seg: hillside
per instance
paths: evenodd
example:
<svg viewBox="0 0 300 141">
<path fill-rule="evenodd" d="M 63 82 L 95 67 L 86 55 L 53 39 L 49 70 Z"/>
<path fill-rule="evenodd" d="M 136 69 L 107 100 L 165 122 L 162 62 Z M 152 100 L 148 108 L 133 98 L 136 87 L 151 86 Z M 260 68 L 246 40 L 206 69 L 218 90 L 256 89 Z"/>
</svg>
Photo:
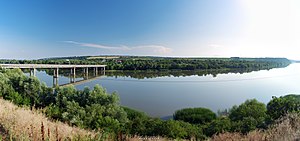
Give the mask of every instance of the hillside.
<svg viewBox="0 0 300 141">
<path fill-rule="evenodd" d="M 52 141 L 57 140 L 110 140 L 108 134 L 101 134 L 91 131 L 84 130 L 76 127 L 71 127 L 68 125 L 60 122 L 48 120 L 43 114 L 36 110 L 31 111 L 30 109 L 26 108 L 22 108 L 18 107 L 10 102 L 0 99 L 0 140 L 48 140 Z M 277 124 L 273 125 L 270 129 L 264 131 L 260 130 L 256 130 L 244 135 L 238 132 L 232 133 L 224 133 L 215 135 L 207 141 L 210 141 L 266 141 L 289 141 L 296 140 L 300 138 L 300 118 L 299 114 L 290 114 L 277 121 Z M 165 138 L 160 138 L 143 138 L 145 140 L 169 140 Z M 125 140 L 141 140 L 142 138 L 136 137 L 134 138 L 128 138 Z"/>
<path fill-rule="evenodd" d="M 101 137 L 108 137 L 104 135 L 106 134 L 101 134 L 90 131 L 84 130 L 76 127 L 72 127 L 68 125 L 61 122 L 55 121 L 51 121 L 38 111 L 36 110 L 31 111 L 30 109 L 26 108 L 22 108 L 18 107 L 10 102 L 6 101 L 7 100 L 0 99 L 0 134 L 2 139 L 5 140 L 15 139 L 18 140 L 43 140 L 42 138 L 50 140 L 64 140 L 69 139 L 73 140 L 78 139 L 97 139 L 95 138 L 101 139 Z"/>
<path fill-rule="evenodd" d="M 300 138 L 300 115 L 295 113 L 291 114 L 289 114 L 277 121 L 277 123 L 272 126 L 268 129 L 264 131 L 265 130 L 258 130 L 252 131 L 247 134 L 242 134 L 238 132 L 232 133 L 227 132 L 218 135 L 214 135 L 209 141 L 298 141 Z"/>
</svg>

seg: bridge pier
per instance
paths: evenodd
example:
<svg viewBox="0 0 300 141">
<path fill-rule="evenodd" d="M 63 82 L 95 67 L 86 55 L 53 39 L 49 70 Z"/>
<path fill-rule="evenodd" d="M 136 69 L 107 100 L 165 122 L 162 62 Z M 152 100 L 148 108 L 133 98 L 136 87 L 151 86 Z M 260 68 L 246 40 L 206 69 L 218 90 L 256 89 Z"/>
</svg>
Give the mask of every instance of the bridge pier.
<svg viewBox="0 0 300 141">
<path fill-rule="evenodd" d="M 104 65 L 103 70 L 104 76 L 105 74 L 105 72 L 106 70 Z"/>
<path fill-rule="evenodd" d="M 36 74 L 36 69 L 35 68 L 31 68 L 30 71 L 30 76 L 33 76 L 33 78 Z"/>
<path fill-rule="evenodd" d="M 94 69 L 94 76 L 98 76 L 98 68 L 96 66 Z"/>
<path fill-rule="evenodd" d="M 53 87 L 59 86 L 58 85 L 59 72 L 59 68 L 55 68 L 57 69 L 54 69 L 53 78 Z"/>
<path fill-rule="evenodd" d="M 54 69 L 54 72 L 53 77 L 54 77 L 58 78 L 59 76 L 59 68 L 55 68 L 57 69 Z"/>
<path fill-rule="evenodd" d="M 101 67 L 101 73 L 102 71 L 104 76 L 105 74 L 105 67 L 103 67 L 102 69 Z"/>
<path fill-rule="evenodd" d="M 71 72 L 69 78 L 70 76 L 70 83 L 74 83 L 76 78 L 76 68 L 75 67 L 70 69 Z"/>
<path fill-rule="evenodd" d="M 89 67 L 85 68 L 84 69 L 84 74 L 85 78 L 83 79 L 88 79 L 89 78 L 89 74 L 88 70 L 89 72 L 88 68 Z"/>
<path fill-rule="evenodd" d="M 58 77 L 53 77 L 53 87 L 54 87 L 58 86 Z"/>
</svg>

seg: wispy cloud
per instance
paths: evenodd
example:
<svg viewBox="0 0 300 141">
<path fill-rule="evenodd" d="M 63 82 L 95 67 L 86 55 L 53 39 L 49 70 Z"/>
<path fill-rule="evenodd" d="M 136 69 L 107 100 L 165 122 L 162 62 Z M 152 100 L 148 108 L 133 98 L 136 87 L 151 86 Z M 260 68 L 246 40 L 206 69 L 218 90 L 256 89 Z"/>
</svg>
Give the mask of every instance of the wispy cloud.
<svg viewBox="0 0 300 141">
<path fill-rule="evenodd" d="M 65 43 L 73 44 L 84 47 L 96 48 L 108 50 L 115 51 L 121 51 L 125 53 L 132 52 L 144 52 L 148 54 L 151 53 L 162 55 L 166 55 L 172 53 L 172 49 L 170 48 L 158 45 L 150 45 L 132 46 L 133 47 L 125 46 L 109 46 L 97 44 L 91 43 L 85 43 L 73 41 L 62 41 Z"/>
</svg>

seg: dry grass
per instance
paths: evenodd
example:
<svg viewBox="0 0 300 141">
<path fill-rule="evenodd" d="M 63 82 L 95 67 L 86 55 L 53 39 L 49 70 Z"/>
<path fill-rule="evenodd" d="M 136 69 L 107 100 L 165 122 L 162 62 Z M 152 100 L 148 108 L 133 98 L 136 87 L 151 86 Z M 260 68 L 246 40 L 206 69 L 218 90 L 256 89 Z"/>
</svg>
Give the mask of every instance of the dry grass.
<svg viewBox="0 0 300 141">
<path fill-rule="evenodd" d="M 134 137 L 126 138 L 126 141 L 142 141 L 140 140 L 145 141 L 167 141 L 171 140 L 166 138 L 160 137 L 142 137 L 136 136 Z"/>
<path fill-rule="evenodd" d="M 97 137 L 98 139 L 102 138 L 100 134 L 92 131 L 89 131 L 74 127 L 71 127 L 66 124 L 59 122 L 53 122 L 49 120 L 42 114 L 25 108 L 21 108 L 16 106 L 10 102 L 0 99 L 0 137 L 4 140 L 12 140 L 10 139 L 21 140 L 51 140 L 55 141 L 60 140 L 81 140 L 94 139 Z"/>
<path fill-rule="evenodd" d="M 265 131 L 253 131 L 247 134 L 248 135 L 243 135 L 239 133 L 225 133 L 213 136 L 210 140 L 211 141 L 300 141 L 300 114 L 298 114 L 292 113 L 294 114 L 289 114 L 283 118 L 279 120 L 278 122 L 269 129 Z"/>
<path fill-rule="evenodd" d="M 243 135 L 239 133 L 225 133 L 213 136 L 211 140 L 210 138 L 210 141 L 266 141 L 267 137 L 265 133 L 258 131 L 253 131 L 246 135 Z"/>
</svg>

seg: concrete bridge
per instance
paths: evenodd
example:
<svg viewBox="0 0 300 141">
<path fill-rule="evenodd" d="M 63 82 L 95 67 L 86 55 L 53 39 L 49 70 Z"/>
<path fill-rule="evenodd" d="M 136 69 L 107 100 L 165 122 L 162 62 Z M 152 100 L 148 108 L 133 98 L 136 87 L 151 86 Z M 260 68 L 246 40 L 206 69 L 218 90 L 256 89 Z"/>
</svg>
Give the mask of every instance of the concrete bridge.
<svg viewBox="0 0 300 141">
<path fill-rule="evenodd" d="M 53 86 L 57 86 L 58 85 L 59 69 L 70 69 L 71 74 L 70 79 L 70 83 L 75 83 L 76 73 L 76 68 L 83 69 L 84 77 L 84 79 L 89 79 L 89 71 L 91 68 L 94 72 L 94 76 L 98 76 L 99 69 L 100 67 L 100 71 L 105 75 L 105 69 L 106 65 L 76 65 L 70 64 L 70 65 L 52 64 L 0 64 L 0 68 L 4 68 L 8 69 L 15 68 L 26 69 L 30 69 L 30 76 L 35 76 L 36 72 L 36 69 L 53 69 Z"/>
</svg>

